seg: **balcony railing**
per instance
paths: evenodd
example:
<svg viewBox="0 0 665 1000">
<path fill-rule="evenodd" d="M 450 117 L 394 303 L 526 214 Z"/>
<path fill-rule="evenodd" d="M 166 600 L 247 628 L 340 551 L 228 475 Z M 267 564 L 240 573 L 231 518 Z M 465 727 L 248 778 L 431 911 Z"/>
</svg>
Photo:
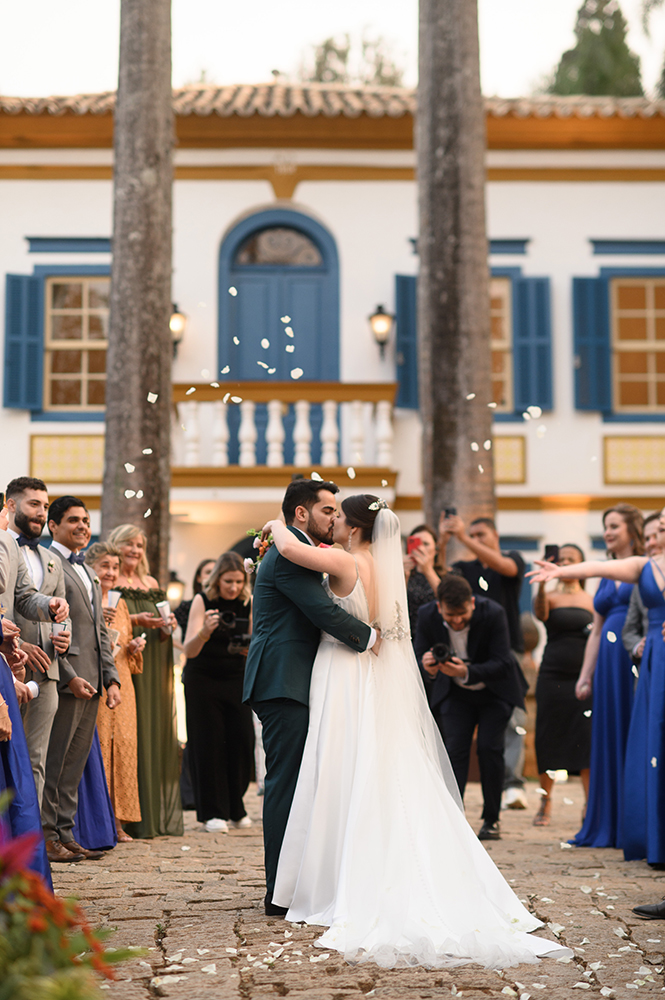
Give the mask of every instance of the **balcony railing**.
<svg viewBox="0 0 665 1000">
<path fill-rule="evenodd" d="M 394 383 L 286 382 L 221 383 L 217 389 L 206 383 L 174 384 L 173 484 L 204 485 L 219 480 L 223 469 L 231 475 L 245 469 L 247 482 L 253 481 L 250 470 L 279 470 L 283 472 L 320 470 L 359 469 L 363 474 L 357 485 L 369 485 L 380 474 L 388 476 L 392 486 L 393 438 L 392 411 L 396 388 Z"/>
</svg>

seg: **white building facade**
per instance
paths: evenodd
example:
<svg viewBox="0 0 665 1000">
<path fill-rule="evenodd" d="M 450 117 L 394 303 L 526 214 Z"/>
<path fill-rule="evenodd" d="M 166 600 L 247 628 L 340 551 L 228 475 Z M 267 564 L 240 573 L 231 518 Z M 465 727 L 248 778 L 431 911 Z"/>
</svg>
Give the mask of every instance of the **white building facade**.
<svg viewBox="0 0 665 1000">
<path fill-rule="evenodd" d="M 412 91 L 275 86 L 189 88 L 176 92 L 173 301 L 188 320 L 174 365 L 173 527 L 172 566 L 186 580 L 201 557 L 215 556 L 274 513 L 294 470 L 334 478 L 346 493 L 362 490 L 382 494 L 395 506 L 406 530 L 422 520 L 414 301 L 418 259 Z M 665 464 L 665 104 L 638 99 L 488 100 L 487 210 L 492 288 L 495 471 L 500 534 L 529 558 L 547 541 L 597 547 L 602 509 L 621 499 L 651 511 L 663 505 Z M 30 473 L 45 479 L 53 496 L 69 491 L 85 497 L 98 524 L 103 446 L 104 365 L 111 255 L 113 94 L 39 100 L 0 98 L 0 315 L 4 316 L 3 480 Z M 368 317 L 380 303 L 398 317 L 384 358 L 369 332 Z"/>
</svg>

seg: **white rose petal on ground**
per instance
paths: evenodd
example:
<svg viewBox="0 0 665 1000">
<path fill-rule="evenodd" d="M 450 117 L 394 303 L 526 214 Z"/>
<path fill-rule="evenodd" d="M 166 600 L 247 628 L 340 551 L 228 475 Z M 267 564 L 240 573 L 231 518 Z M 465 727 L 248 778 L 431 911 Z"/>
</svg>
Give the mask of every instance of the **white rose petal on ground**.
<svg viewBox="0 0 665 1000">
<path fill-rule="evenodd" d="M 591 894 L 593 890 L 592 889 L 592 888 L 585 885 L 583 885 L 579 887 L 581 892 L 585 894 Z"/>
<path fill-rule="evenodd" d="M 202 967 L 201 971 L 208 974 L 216 974 L 217 970 L 216 969 L 216 963 L 212 963 L 208 965 L 203 967 Z"/>
</svg>

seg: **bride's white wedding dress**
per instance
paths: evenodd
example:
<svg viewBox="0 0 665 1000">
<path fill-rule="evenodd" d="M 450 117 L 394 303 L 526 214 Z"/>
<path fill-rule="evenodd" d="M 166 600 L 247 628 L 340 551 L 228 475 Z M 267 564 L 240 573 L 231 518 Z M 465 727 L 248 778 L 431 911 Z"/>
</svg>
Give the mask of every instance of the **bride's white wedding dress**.
<svg viewBox="0 0 665 1000">
<path fill-rule="evenodd" d="M 273 902 L 290 908 L 286 919 L 329 927 L 316 944 L 342 953 L 349 962 L 373 961 L 384 967 L 411 965 L 443 967 L 475 962 L 494 969 L 538 960 L 538 956 L 573 954 L 557 943 L 528 934 L 543 925 L 522 906 L 467 823 L 447 756 L 430 712 L 410 642 L 397 519 L 389 510 L 381 510 L 376 518 L 373 549 L 377 585 L 379 620 L 384 640 L 379 656 L 358 654 L 324 633 L 314 664 L 310 692 L 310 722 L 301 768 L 279 861 Z M 369 607 L 360 577 L 350 595 L 340 599 L 328 589 L 333 600 L 360 620 L 369 621 Z"/>
</svg>

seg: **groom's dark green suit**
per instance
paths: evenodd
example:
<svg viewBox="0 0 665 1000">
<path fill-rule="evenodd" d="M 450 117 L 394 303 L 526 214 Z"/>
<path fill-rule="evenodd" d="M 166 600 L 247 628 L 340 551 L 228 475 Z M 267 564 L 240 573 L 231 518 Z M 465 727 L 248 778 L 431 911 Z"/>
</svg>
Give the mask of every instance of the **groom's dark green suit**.
<svg viewBox="0 0 665 1000">
<path fill-rule="evenodd" d="M 279 854 L 294 793 L 308 727 L 310 679 L 322 629 L 360 653 L 366 649 L 371 637 L 371 627 L 352 616 L 331 601 L 322 586 L 322 575 L 289 562 L 272 545 L 262 561 L 257 574 L 253 602 L 253 633 L 246 664 L 243 700 L 251 704 L 262 722 L 267 772 L 265 782 L 263 817 L 267 899 L 271 902 Z M 291 531 L 303 541 L 308 541 L 306 536 L 291 526 Z"/>
</svg>

